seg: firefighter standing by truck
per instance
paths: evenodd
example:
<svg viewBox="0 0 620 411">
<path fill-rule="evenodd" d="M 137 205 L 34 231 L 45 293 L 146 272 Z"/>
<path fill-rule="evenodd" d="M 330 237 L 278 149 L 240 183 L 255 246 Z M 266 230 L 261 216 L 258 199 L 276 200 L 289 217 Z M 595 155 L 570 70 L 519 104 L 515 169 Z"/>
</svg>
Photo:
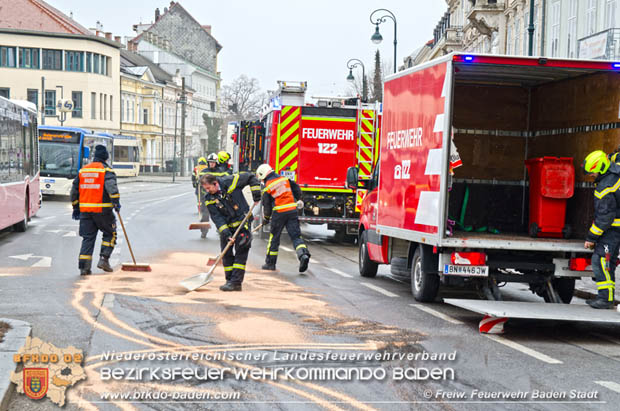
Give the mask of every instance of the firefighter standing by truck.
<svg viewBox="0 0 620 411">
<path fill-rule="evenodd" d="M 243 188 L 249 185 L 255 205 L 260 201 L 260 184 L 254 175 L 250 173 L 241 173 L 228 176 L 217 177 L 211 174 L 204 175 L 200 180 L 203 187 L 206 191 L 205 203 L 220 235 L 220 244 L 222 252 L 230 240 L 234 242 L 234 247 L 230 247 L 222 259 L 225 271 L 226 283 L 219 289 L 223 291 L 241 291 L 246 268 L 246 263 L 251 245 L 252 236 L 249 227 L 249 222 L 245 223 L 236 239 L 232 239 L 233 234 L 241 224 L 250 209 L 243 193 Z"/>
<path fill-rule="evenodd" d="M 78 176 L 74 179 L 71 194 L 71 199 L 73 207 L 72 219 L 80 221 L 79 234 L 82 238 L 78 267 L 81 275 L 91 275 L 92 256 L 98 231 L 102 231 L 103 235 L 101 244 L 100 257 L 97 267 L 107 272 L 113 272 L 109 260 L 114 248 L 116 240 L 116 227 L 113 209 L 120 211 L 120 196 L 117 185 L 116 175 L 105 161 L 110 157 L 104 145 L 96 145 L 93 162 L 81 168 Z"/>
<path fill-rule="evenodd" d="M 194 167 L 193 171 L 192 172 L 192 183 L 193 187 L 196 189 L 196 193 L 198 196 L 199 188 L 199 179 L 200 173 L 203 169 L 207 167 L 207 159 L 204 158 L 206 157 L 200 157 L 198 161 L 198 165 Z"/>
<path fill-rule="evenodd" d="M 200 170 L 198 175 L 197 180 L 199 182 L 203 175 L 210 174 L 219 177 L 231 174 L 230 173 L 230 169 L 222 167 L 218 160 L 218 154 L 212 153 L 206 157 L 206 166 Z M 201 222 L 209 222 L 209 215 L 208 208 L 204 205 L 206 192 L 199 183 L 198 184 L 197 190 L 198 201 L 198 205 L 201 216 Z M 201 238 L 206 238 L 209 228 L 201 228 Z"/>
<path fill-rule="evenodd" d="M 271 220 L 270 233 L 265 264 L 261 267 L 266 270 L 275 270 L 277 260 L 281 234 L 285 226 L 295 248 L 300 263 L 298 272 L 306 272 L 310 258 L 310 254 L 302 238 L 297 211 L 301 201 L 301 190 L 295 182 L 279 175 L 267 164 L 263 164 L 257 168 L 256 174 L 258 179 L 264 182 L 264 187 L 262 199 L 265 223 Z"/>
<path fill-rule="evenodd" d="M 592 258 L 592 267 L 597 285 L 598 293 L 596 299 L 586 300 L 587 304 L 594 308 L 599 309 L 613 308 L 615 284 L 615 272 L 620 244 L 620 181 L 620 167 L 609 159 L 603 151 L 598 150 L 589 154 L 584 161 L 583 167 L 585 172 L 589 174 L 596 174 L 594 197 L 594 220 L 587 235 L 584 247 L 594 250 Z"/>
</svg>

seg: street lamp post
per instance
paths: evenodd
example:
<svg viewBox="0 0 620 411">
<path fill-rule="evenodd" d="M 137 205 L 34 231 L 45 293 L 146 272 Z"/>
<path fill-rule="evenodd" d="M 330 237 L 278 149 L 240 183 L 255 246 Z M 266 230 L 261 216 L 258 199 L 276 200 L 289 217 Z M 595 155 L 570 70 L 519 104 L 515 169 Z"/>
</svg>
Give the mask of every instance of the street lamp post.
<svg viewBox="0 0 620 411">
<path fill-rule="evenodd" d="M 367 95 L 368 91 L 365 73 L 365 67 L 362 61 L 358 59 L 352 58 L 347 63 L 347 68 L 349 68 L 349 74 L 347 77 L 347 81 L 354 81 L 355 79 L 352 72 L 353 68 L 361 66 L 362 70 L 362 102 L 367 102 Z"/>
<path fill-rule="evenodd" d="M 395 17 L 393 13 L 386 9 L 377 9 L 371 13 L 370 18 L 371 23 L 375 25 L 375 33 L 371 37 L 371 41 L 375 44 L 379 44 L 382 42 L 383 38 L 379 31 L 379 24 L 385 22 L 388 18 L 393 20 L 394 26 L 394 74 L 397 70 L 397 22 Z M 378 17 L 373 20 L 373 16 L 376 13 L 380 13 L 382 12 L 388 13 L 380 17 Z"/>
<path fill-rule="evenodd" d="M 64 123 L 65 120 L 66 122 L 66 112 L 62 111 L 59 113 L 61 114 L 56 116 L 61 124 L 62 127 Z M 65 100 L 64 99 L 64 87 L 61 85 L 57 85 L 56 88 L 60 88 L 61 94 L 61 101 Z"/>
</svg>

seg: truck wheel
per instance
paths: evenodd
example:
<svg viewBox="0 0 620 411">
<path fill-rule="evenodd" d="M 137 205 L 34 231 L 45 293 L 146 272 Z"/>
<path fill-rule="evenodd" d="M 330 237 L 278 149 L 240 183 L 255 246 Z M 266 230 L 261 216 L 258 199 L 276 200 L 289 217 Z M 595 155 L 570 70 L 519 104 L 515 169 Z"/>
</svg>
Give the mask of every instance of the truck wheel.
<svg viewBox="0 0 620 411">
<path fill-rule="evenodd" d="M 552 282 L 553 287 L 563 303 L 568 304 L 571 302 L 574 293 L 575 285 L 575 278 L 554 278 Z M 546 288 L 542 295 L 546 303 L 550 303 L 551 299 Z"/>
<path fill-rule="evenodd" d="M 360 274 L 363 278 L 364 277 L 372 278 L 376 276 L 378 268 L 378 264 L 370 259 L 368 252 L 367 243 L 367 232 L 363 231 L 360 237 L 359 244 L 359 259 L 358 257 Z"/>
<path fill-rule="evenodd" d="M 25 199 L 24 214 L 24 219 L 18 223 L 17 222 L 14 226 L 14 230 L 17 232 L 24 232 L 26 231 L 28 227 L 29 215 L 29 195 L 27 194 Z"/>
<path fill-rule="evenodd" d="M 413 258 L 411 272 L 411 289 L 415 300 L 422 302 L 432 302 L 437 295 L 439 287 L 439 275 L 424 272 L 423 267 L 424 267 L 421 246 L 418 246 L 415 251 Z"/>
</svg>

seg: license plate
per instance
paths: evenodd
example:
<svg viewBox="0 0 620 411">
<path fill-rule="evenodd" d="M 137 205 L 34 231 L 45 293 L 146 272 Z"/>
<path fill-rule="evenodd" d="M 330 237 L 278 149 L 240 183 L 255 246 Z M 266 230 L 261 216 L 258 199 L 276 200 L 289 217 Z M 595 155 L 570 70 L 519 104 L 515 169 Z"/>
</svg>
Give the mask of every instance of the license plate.
<svg viewBox="0 0 620 411">
<path fill-rule="evenodd" d="M 53 190 L 49 190 L 41 189 L 41 194 L 46 195 L 54 195 L 54 191 Z"/>
<path fill-rule="evenodd" d="M 281 173 L 280 173 L 282 177 L 285 177 L 292 180 L 295 180 L 295 175 L 296 175 L 295 171 L 283 170 L 285 171 L 281 171 Z"/>
<path fill-rule="evenodd" d="M 55 179 L 44 179 L 43 182 L 48 183 L 55 183 Z"/>
<path fill-rule="evenodd" d="M 448 275 L 467 276 L 488 277 L 489 267 L 487 266 L 478 266 L 456 265 L 450 265 L 446 264 L 444 267 L 444 274 Z"/>
</svg>

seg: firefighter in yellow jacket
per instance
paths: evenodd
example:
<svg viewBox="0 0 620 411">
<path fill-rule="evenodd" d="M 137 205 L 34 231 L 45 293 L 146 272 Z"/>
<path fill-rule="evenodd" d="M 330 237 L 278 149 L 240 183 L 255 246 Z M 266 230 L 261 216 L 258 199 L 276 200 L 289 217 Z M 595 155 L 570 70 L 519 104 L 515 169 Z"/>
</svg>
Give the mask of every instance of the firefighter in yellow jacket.
<svg viewBox="0 0 620 411">
<path fill-rule="evenodd" d="M 113 209 L 120 211 L 120 196 L 117 185 L 116 175 L 105 161 L 110 157 L 104 145 L 96 145 L 93 162 L 84 166 L 79 170 L 79 174 L 73 182 L 71 193 L 71 199 L 73 207 L 73 220 L 80 220 L 79 233 L 82 238 L 82 244 L 79 257 L 79 269 L 81 275 L 91 275 L 92 256 L 98 231 L 102 231 L 103 235 L 101 244 L 100 257 L 97 267 L 107 272 L 113 272 L 109 259 L 116 243 L 116 225 Z"/>
<path fill-rule="evenodd" d="M 279 175 L 267 164 L 262 164 L 256 170 L 257 178 L 263 182 L 265 186 L 262 197 L 262 203 L 265 223 L 271 220 L 269 239 L 265 264 L 261 267 L 266 270 L 275 270 L 282 231 L 286 227 L 287 231 L 295 249 L 300 263 L 299 272 L 306 272 L 310 258 L 310 254 L 305 243 L 302 239 L 297 211 L 298 206 L 301 202 L 301 190 L 295 182 Z"/>
</svg>

